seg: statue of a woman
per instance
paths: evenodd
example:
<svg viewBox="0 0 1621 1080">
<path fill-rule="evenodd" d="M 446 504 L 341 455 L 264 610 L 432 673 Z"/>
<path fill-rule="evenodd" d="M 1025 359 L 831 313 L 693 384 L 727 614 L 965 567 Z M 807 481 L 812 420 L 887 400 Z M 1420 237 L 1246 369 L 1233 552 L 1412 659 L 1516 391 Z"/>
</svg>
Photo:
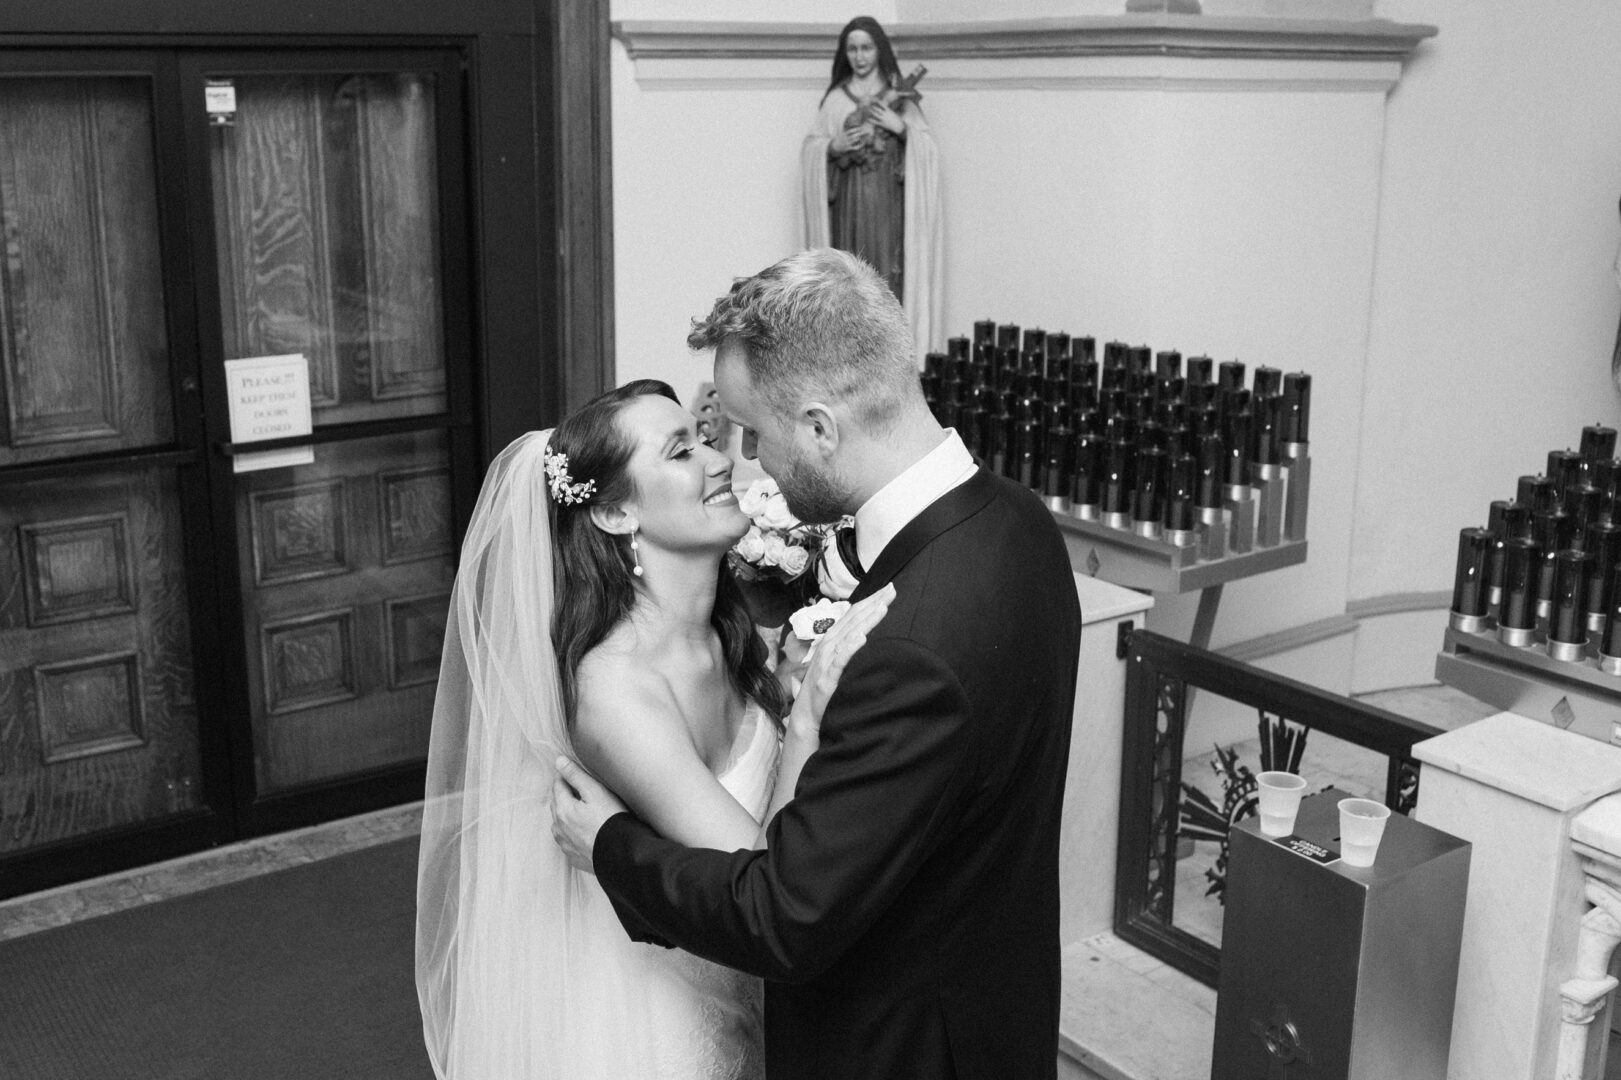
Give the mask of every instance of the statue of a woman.
<svg viewBox="0 0 1621 1080">
<path fill-rule="evenodd" d="M 833 61 L 832 78 L 802 152 L 806 247 L 834 247 L 857 254 L 875 267 L 899 297 L 911 323 L 918 356 L 943 346 L 940 260 L 941 236 L 936 146 L 913 92 L 908 93 L 886 33 L 872 17 L 857 17 L 844 26 Z"/>
</svg>

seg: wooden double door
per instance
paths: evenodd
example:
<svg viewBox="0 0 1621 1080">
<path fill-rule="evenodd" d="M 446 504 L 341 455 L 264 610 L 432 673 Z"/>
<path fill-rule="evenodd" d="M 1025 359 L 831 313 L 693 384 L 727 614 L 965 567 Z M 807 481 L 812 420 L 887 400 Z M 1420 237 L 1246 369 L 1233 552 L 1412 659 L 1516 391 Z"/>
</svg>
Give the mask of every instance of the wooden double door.
<svg viewBox="0 0 1621 1080">
<path fill-rule="evenodd" d="M 0 896 L 211 843 L 418 797 L 458 537 L 479 484 L 463 53 L 451 46 L 389 49 L 23 50 L 6 57 L 0 88 Z M 232 440 L 223 363 L 232 358 L 302 354 L 310 380 L 313 463 L 243 471 L 257 446 Z"/>
</svg>

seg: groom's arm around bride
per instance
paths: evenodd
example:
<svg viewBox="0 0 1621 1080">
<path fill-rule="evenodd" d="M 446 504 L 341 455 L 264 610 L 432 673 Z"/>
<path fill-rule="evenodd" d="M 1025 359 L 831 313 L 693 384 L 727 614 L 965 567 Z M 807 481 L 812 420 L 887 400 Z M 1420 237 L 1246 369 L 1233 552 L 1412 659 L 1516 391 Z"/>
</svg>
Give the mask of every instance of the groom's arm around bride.
<svg viewBox="0 0 1621 1080">
<path fill-rule="evenodd" d="M 820 748 L 804 767 L 793 799 L 770 823 L 766 850 L 725 853 L 673 845 L 630 814 L 615 814 L 586 845 L 599 880 L 632 937 L 674 945 L 767 978 L 766 1043 L 770 1079 L 869 1077 L 1050 1077 L 1055 1074 L 1059 975 L 1057 848 L 1081 619 L 1064 545 L 1048 512 L 1028 490 L 976 467 L 955 436 L 934 424 L 917 390 L 904 320 L 888 291 L 863 265 L 837 252 L 806 252 L 737 285 L 693 337 L 717 346 L 716 379 L 726 410 L 758 438 L 761 462 L 791 498 L 843 497 L 873 561 L 856 599 L 893 582 L 897 591 L 887 616 L 851 660 L 823 716 Z"/>
</svg>

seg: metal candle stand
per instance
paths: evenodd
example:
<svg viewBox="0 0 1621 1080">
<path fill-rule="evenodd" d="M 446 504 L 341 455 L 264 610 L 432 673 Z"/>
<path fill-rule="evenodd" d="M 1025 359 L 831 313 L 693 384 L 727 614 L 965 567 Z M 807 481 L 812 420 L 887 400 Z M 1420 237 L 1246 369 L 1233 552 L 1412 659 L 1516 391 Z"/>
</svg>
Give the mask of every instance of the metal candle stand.
<svg viewBox="0 0 1621 1080">
<path fill-rule="evenodd" d="M 1184 359 L 1179 353 L 1109 342 L 1099 363 L 1094 339 L 985 321 L 975 323 L 973 338 L 951 338 L 946 354 L 929 354 L 922 378 L 925 396 L 940 423 L 958 430 L 968 447 L 993 469 L 1038 491 L 1061 526 L 1075 564 L 1116 585 L 1156 592 L 1202 591 L 1191 643 L 1207 648 L 1224 582 L 1305 561 L 1310 478 L 1309 442 L 1311 376 L 1261 366 L 1246 388 L 1244 363 L 1233 361 L 1214 368 L 1208 356 Z"/>
<path fill-rule="evenodd" d="M 1436 678 L 1493 705 L 1611 743 L 1621 744 L 1621 461 L 1615 461 L 1616 430 L 1594 424 L 1582 429 L 1581 451 L 1552 451 L 1544 474 L 1520 476 L 1515 500 L 1492 503 L 1485 528 L 1462 528 L 1449 623 L 1436 664 Z"/>
</svg>

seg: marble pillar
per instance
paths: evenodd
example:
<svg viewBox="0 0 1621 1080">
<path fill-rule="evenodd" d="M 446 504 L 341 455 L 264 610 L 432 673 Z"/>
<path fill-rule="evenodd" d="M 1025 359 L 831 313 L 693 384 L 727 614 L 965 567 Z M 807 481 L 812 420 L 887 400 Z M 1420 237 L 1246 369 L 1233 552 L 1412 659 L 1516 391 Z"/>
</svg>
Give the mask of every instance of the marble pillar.
<svg viewBox="0 0 1621 1080">
<path fill-rule="evenodd" d="M 1083 613 L 1083 629 L 1060 844 L 1060 934 L 1065 944 L 1109 930 L 1112 924 L 1119 810 L 1125 679 L 1125 663 L 1115 656 L 1120 623 L 1134 617 L 1140 627 L 1142 614 L 1153 605 L 1153 597 L 1076 573 L 1075 581 Z"/>
<path fill-rule="evenodd" d="M 1588 1080 L 1606 1075 L 1606 1061 L 1618 979 L 1611 973 L 1616 948 L 1621 945 L 1621 793 L 1600 799 L 1572 820 L 1572 845 L 1585 876 L 1584 899 L 1592 905 L 1581 917 L 1576 966 L 1561 986 L 1563 1014 L 1557 1080 Z"/>
<path fill-rule="evenodd" d="M 1414 754 L 1423 765 L 1417 819 L 1471 842 L 1473 846 L 1448 1076 L 1450 1080 L 1539 1080 L 1554 1076 L 1561 1032 L 1561 986 L 1576 968 L 1580 920 L 1588 905 L 1583 899 L 1584 876 L 1571 843 L 1572 822 L 1578 814 L 1602 797 L 1621 790 L 1621 749 L 1511 713 L 1500 713 L 1415 745 Z"/>
</svg>

